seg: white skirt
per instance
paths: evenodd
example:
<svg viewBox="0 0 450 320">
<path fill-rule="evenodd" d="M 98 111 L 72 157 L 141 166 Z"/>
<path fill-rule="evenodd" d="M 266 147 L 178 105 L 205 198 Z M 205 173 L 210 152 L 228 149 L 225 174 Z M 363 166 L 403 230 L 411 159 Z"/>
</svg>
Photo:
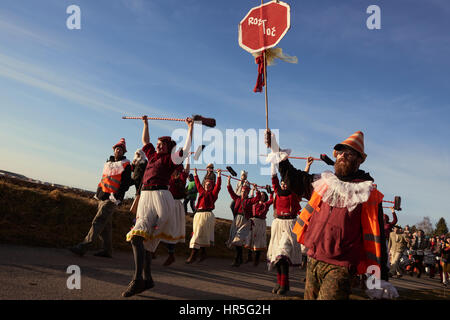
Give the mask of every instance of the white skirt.
<svg viewBox="0 0 450 320">
<path fill-rule="evenodd" d="M 144 246 L 146 250 L 153 252 L 156 248 L 161 240 L 167 243 L 173 243 L 184 242 L 185 236 L 185 218 L 183 205 L 180 200 L 174 200 L 172 194 L 167 190 L 157 190 L 151 191 L 143 190 L 141 193 L 137 210 L 135 225 L 125 237 L 128 242 L 135 235 L 144 237 Z"/>
<path fill-rule="evenodd" d="M 267 253 L 267 257 L 269 270 L 271 270 L 278 261 L 283 258 L 287 259 L 291 266 L 296 266 L 301 264 L 302 260 L 302 255 L 300 243 L 297 242 L 297 236 L 292 231 L 296 221 L 296 219 L 277 219 L 279 218 L 273 220 L 271 228 L 271 237 Z"/>
<path fill-rule="evenodd" d="M 244 246 L 249 249 L 254 251 L 265 250 L 267 247 L 266 221 L 265 219 L 251 218 L 251 224 L 250 233 Z"/>
<path fill-rule="evenodd" d="M 243 215 L 239 214 L 235 216 L 231 226 L 229 238 L 226 245 L 230 248 L 233 246 L 244 246 L 250 234 L 250 229 L 251 221 L 246 219 Z"/>
<path fill-rule="evenodd" d="M 203 212 L 196 212 L 194 216 L 193 223 L 193 232 L 189 247 L 193 250 L 193 248 L 198 249 L 201 247 L 209 247 L 214 245 L 214 238 L 215 218 L 214 214 L 210 211 Z"/>
</svg>

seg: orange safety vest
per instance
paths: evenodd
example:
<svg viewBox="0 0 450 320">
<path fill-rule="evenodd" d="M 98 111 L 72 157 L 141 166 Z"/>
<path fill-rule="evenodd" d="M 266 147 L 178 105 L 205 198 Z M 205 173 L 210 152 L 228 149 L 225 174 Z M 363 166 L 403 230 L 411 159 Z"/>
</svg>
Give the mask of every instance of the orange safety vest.
<svg viewBox="0 0 450 320">
<path fill-rule="evenodd" d="M 127 159 L 122 160 L 113 162 L 111 161 L 106 162 L 103 169 L 102 179 L 98 186 L 102 189 L 103 192 L 108 193 L 115 193 L 119 190 L 121 182 L 122 176 L 123 171 L 125 170 L 126 166 L 130 165 L 130 161 Z"/>
<path fill-rule="evenodd" d="M 364 260 L 360 261 L 357 267 L 358 274 L 362 274 L 367 272 L 367 268 L 371 265 L 376 265 L 381 267 L 381 232 L 378 220 L 378 208 L 384 196 L 378 190 L 373 189 L 369 197 L 368 201 L 362 204 L 361 221 L 363 236 L 363 244 L 366 255 Z M 297 236 L 297 241 L 302 244 L 304 244 L 304 235 L 313 213 L 319 211 L 322 202 L 322 198 L 318 193 L 314 191 L 307 205 L 303 209 L 298 217 L 295 225 L 292 230 Z"/>
</svg>

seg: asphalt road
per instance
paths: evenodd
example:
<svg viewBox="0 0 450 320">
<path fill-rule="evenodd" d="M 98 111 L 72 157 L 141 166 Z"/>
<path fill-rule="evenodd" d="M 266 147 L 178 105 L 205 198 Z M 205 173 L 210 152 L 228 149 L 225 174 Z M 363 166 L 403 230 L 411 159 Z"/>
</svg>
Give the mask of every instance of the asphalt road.
<svg viewBox="0 0 450 320">
<path fill-rule="evenodd" d="M 83 257 L 79 257 L 64 249 L 20 246 L 1 244 L 0 249 L 0 300 L 102 300 L 127 299 L 121 297 L 121 293 L 127 286 L 133 274 L 134 266 L 132 254 L 127 252 L 115 252 L 113 259 L 96 257 L 90 252 Z M 281 298 L 270 292 L 276 281 L 276 271 L 268 271 L 264 262 L 256 267 L 250 264 L 244 264 L 237 268 L 231 266 L 231 260 L 211 258 L 188 265 L 184 263 L 185 257 L 177 257 L 175 263 L 168 267 L 161 266 L 166 256 L 160 256 L 152 262 L 152 272 L 156 287 L 129 299 L 151 300 L 268 300 Z M 407 276 L 400 280 L 394 279 L 390 281 L 398 288 L 404 290 L 444 290 L 437 279 L 423 277 L 419 279 Z M 287 296 L 291 299 L 302 299 L 304 290 L 304 272 L 297 268 L 291 268 L 290 275 L 291 290 Z M 73 273 L 67 273 L 68 267 L 73 265 L 78 266 L 80 271 L 80 289 L 68 289 L 67 281 L 73 279 Z"/>
</svg>

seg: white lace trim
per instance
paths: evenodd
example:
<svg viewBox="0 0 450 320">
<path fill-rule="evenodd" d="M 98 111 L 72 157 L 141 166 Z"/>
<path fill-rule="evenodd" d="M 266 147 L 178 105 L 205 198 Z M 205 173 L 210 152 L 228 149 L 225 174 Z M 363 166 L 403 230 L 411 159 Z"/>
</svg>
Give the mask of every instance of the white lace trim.
<svg viewBox="0 0 450 320">
<path fill-rule="evenodd" d="M 358 204 L 368 201 L 372 187 L 372 181 L 367 181 L 356 183 L 340 181 L 331 171 L 326 171 L 321 174 L 319 179 L 312 183 L 315 192 L 316 192 L 321 196 L 323 201 L 334 207 L 342 208 L 346 208 L 350 211 L 354 210 Z"/>
<path fill-rule="evenodd" d="M 272 152 L 267 155 L 266 162 L 268 163 L 277 164 L 280 162 L 285 160 L 291 153 L 292 152 L 291 149 L 280 149 L 279 152 Z"/>
<path fill-rule="evenodd" d="M 104 166 L 102 174 L 108 176 L 112 176 L 122 174 L 123 170 L 124 172 L 124 168 L 123 164 L 130 161 L 127 159 L 125 159 L 121 161 L 109 161 L 104 164 Z"/>
<path fill-rule="evenodd" d="M 267 163 L 271 163 L 271 174 L 273 175 L 277 174 L 278 168 L 278 164 L 282 161 L 286 160 L 292 152 L 291 149 L 280 149 L 279 152 L 272 152 L 267 155 L 266 160 Z"/>
</svg>

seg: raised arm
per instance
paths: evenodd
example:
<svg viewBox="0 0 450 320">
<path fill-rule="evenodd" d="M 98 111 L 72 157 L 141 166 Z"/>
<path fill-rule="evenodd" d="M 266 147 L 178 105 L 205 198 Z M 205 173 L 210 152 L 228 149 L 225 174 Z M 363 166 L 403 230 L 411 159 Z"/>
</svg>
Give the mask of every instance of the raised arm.
<svg viewBox="0 0 450 320">
<path fill-rule="evenodd" d="M 179 151 L 181 152 L 175 152 L 171 154 L 171 159 L 174 164 L 181 164 L 187 156 L 188 158 L 190 154 L 191 143 L 192 139 L 192 134 L 194 122 L 191 118 L 186 118 L 185 122 L 188 126 L 188 131 L 184 147 Z"/>
<path fill-rule="evenodd" d="M 279 180 L 277 175 L 276 174 L 272 176 L 272 187 L 275 193 L 278 193 L 278 191 L 280 188 Z"/>
<path fill-rule="evenodd" d="M 189 157 L 189 154 L 191 146 L 193 130 L 194 122 L 191 118 L 186 118 L 186 120 L 185 121 L 188 126 L 188 131 L 185 144 L 183 148 L 183 158 L 188 157 Z"/>
<path fill-rule="evenodd" d="M 397 224 L 398 220 L 397 216 L 395 212 L 394 208 L 391 208 L 392 213 L 393 217 L 393 221 L 389 224 L 392 226 L 395 226 Z"/>
<path fill-rule="evenodd" d="M 314 158 L 312 157 L 308 157 L 307 160 L 307 162 L 305 166 L 304 172 L 309 173 L 310 167 L 314 161 Z"/>
<path fill-rule="evenodd" d="M 258 191 L 257 186 L 255 183 L 253 186 L 253 190 L 256 191 L 256 195 L 254 197 L 250 198 L 251 203 L 253 204 L 258 203 L 261 197 L 261 194 L 259 190 Z"/>
<path fill-rule="evenodd" d="M 142 121 L 143 119 L 144 127 L 143 125 L 142 140 L 143 146 L 144 146 L 151 142 L 150 141 L 149 133 L 148 122 L 147 116 L 143 116 Z"/>
<path fill-rule="evenodd" d="M 199 194 L 203 194 L 205 190 L 204 189 L 202 185 L 199 180 L 197 173 L 197 169 L 195 167 L 194 169 L 194 179 L 197 190 Z"/>
<path fill-rule="evenodd" d="M 239 196 L 237 196 L 233 189 L 231 185 L 231 176 L 228 176 L 227 187 L 227 189 L 230 195 L 233 200 L 239 199 Z"/>
<path fill-rule="evenodd" d="M 190 156 L 188 156 L 186 160 L 185 168 L 184 170 L 188 176 L 190 172 Z"/>
<path fill-rule="evenodd" d="M 219 169 L 218 168 L 217 173 L 218 173 L 216 182 L 215 186 L 213 190 L 213 194 L 216 199 L 217 199 L 219 193 L 221 188 L 221 170 Z"/>
</svg>

